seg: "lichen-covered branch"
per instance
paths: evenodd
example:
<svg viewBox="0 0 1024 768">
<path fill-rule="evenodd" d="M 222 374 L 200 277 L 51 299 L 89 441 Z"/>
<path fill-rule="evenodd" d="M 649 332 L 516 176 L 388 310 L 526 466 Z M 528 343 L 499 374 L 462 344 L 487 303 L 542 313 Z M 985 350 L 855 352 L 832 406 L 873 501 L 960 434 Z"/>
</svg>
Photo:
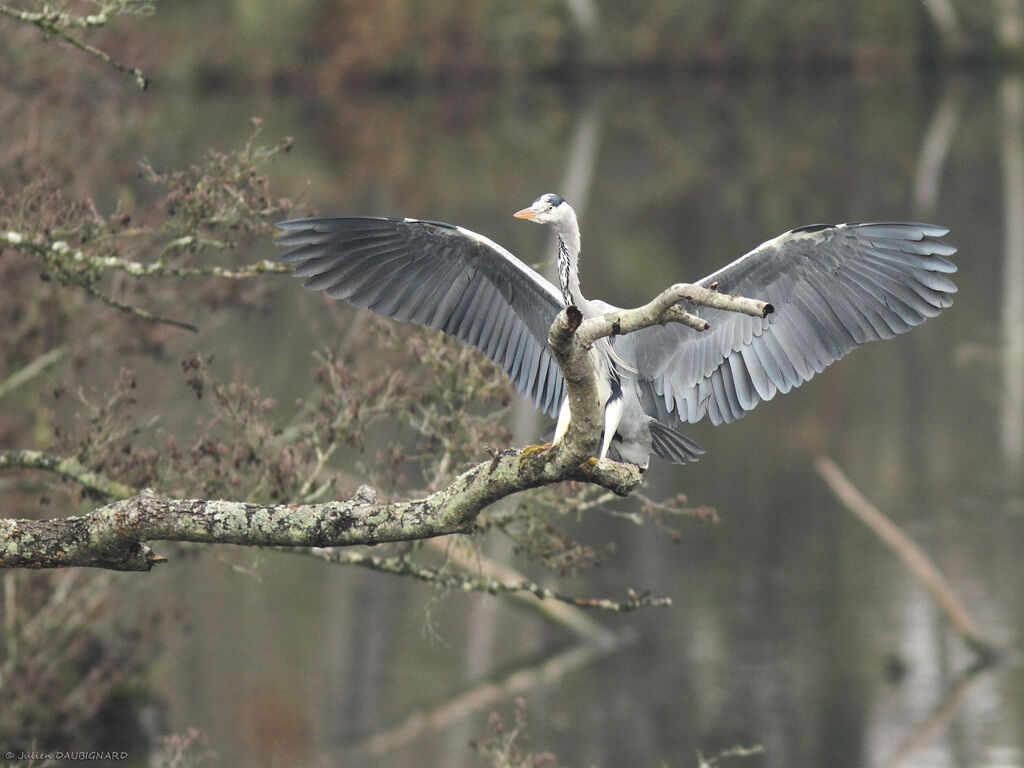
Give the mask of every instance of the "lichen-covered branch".
<svg viewBox="0 0 1024 768">
<path fill-rule="evenodd" d="M 32 450 L 0 451 L 0 471 L 15 468 L 42 470 L 72 480 L 88 490 L 109 498 L 123 499 L 134 495 L 136 490 L 125 484 L 105 478 L 100 474 L 90 470 L 74 457 L 59 457 Z"/>
<path fill-rule="evenodd" d="M 9 231 L 0 233 L 0 243 L 7 243 L 23 250 L 32 252 L 56 275 L 65 283 L 80 286 L 90 295 L 115 308 L 133 315 L 148 322 L 167 324 L 195 332 L 199 331 L 196 326 L 176 319 L 160 317 L 142 308 L 118 300 L 99 290 L 95 283 L 94 266 L 80 250 L 72 252 L 67 242 L 62 240 L 47 243 L 38 238 L 30 240 L 23 238 L 20 233 Z M 85 263 L 86 268 L 80 268 L 76 265 Z"/>
<path fill-rule="evenodd" d="M 626 601 L 619 601 L 602 598 L 591 599 L 560 593 L 523 578 L 505 581 L 486 575 L 478 576 L 419 565 L 402 557 L 381 557 L 370 553 L 333 550 L 316 550 L 315 555 L 329 562 L 358 566 L 381 572 L 410 577 L 416 580 L 454 590 L 466 592 L 482 592 L 494 595 L 500 594 L 529 595 L 540 599 L 563 602 L 575 607 L 622 613 L 645 607 L 672 605 L 671 599 L 666 597 L 659 598 L 628 592 Z"/>
<path fill-rule="evenodd" d="M 152 550 L 147 541 L 180 541 L 265 546 L 331 547 L 415 540 L 472 531 L 479 511 L 503 498 L 528 489 L 565 481 L 593 483 L 624 496 L 639 485 L 643 476 L 637 466 L 593 457 L 602 428 L 596 373 L 588 350 L 598 338 L 628 332 L 659 323 L 680 321 L 679 300 L 708 304 L 764 315 L 770 306 L 739 297 L 729 297 L 692 286 L 673 286 L 646 306 L 583 322 L 579 310 L 570 306 L 555 318 L 548 339 L 566 382 L 572 418 L 565 440 L 553 447 L 534 446 L 498 452 L 489 460 L 472 466 L 445 487 L 418 500 L 378 503 L 375 490 L 364 485 L 348 500 L 314 504 L 259 504 L 218 500 L 160 498 L 151 490 L 120 499 L 83 516 L 43 521 L 0 519 L 0 566 L 40 568 L 87 566 L 130 571 L 146 570 L 165 559 Z M 6 465 L 48 469 L 113 497 L 124 496 L 125 487 L 106 486 L 80 466 L 22 452 L 5 454 Z"/>
<path fill-rule="evenodd" d="M 144 263 L 115 255 L 88 253 L 80 248 L 72 250 L 65 240 L 51 240 L 40 234 L 26 233 L 10 230 L 0 233 L 0 242 L 22 251 L 44 258 L 52 254 L 59 255 L 64 261 L 98 271 L 115 271 L 138 277 L 184 278 L 195 277 L 212 277 L 222 279 L 237 279 L 254 277 L 270 273 L 290 273 L 291 269 L 287 264 L 266 260 L 235 268 L 212 265 L 199 267 L 170 265 L 160 261 Z M 191 236 L 184 236 L 172 241 L 166 246 L 166 250 L 200 247 L 223 247 L 220 243 Z"/>
<path fill-rule="evenodd" d="M 221 266 L 199 258 L 203 253 L 236 250 L 242 242 L 269 233 L 271 220 L 290 214 L 293 202 L 271 196 L 267 177 L 257 172 L 270 159 L 291 149 L 292 141 L 286 137 L 269 146 L 258 143 L 263 121 L 253 117 L 250 137 L 241 148 L 229 152 L 209 151 L 204 161 L 183 170 L 160 172 L 143 162 L 143 173 L 147 180 L 166 191 L 161 206 L 172 213 L 158 224 L 147 223 L 146 211 L 131 213 L 119 207 L 108 215 L 101 215 L 91 200 L 66 200 L 60 189 L 44 181 L 27 185 L 0 215 L 0 250 L 11 250 L 37 261 L 45 271 L 65 285 L 76 287 L 112 307 L 147 322 L 165 324 L 196 332 L 195 324 L 162 315 L 115 296 L 114 289 L 103 286 L 110 274 L 123 274 L 138 278 L 172 278 L 209 277 L 223 280 L 240 279 L 289 270 L 286 264 L 262 260 L 243 266 Z M 20 210 L 36 212 L 30 217 L 16 213 Z"/>
<path fill-rule="evenodd" d="M 118 271 L 137 277 L 157 277 L 172 278 L 211 277 L 221 279 L 242 279 L 275 272 L 282 273 L 290 271 L 287 265 L 264 260 L 236 268 L 213 265 L 200 267 L 169 265 L 161 261 L 146 264 L 117 256 L 89 253 L 82 248 L 72 249 L 65 240 L 51 240 L 40 234 L 32 234 L 9 230 L 0 232 L 0 242 L 37 258 L 65 283 L 80 286 L 89 294 L 112 307 L 148 322 L 170 325 L 194 332 L 199 331 L 195 325 L 181 320 L 159 316 L 141 307 L 115 299 L 96 287 L 96 275 L 106 271 Z M 211 247 L 211 242 L 190 236 L 186 236 L 171 242 L 175 248 Z"/>
<path fill-rule="evenodd" d="M 347 501 L 294 505 L 263 505 L 231 501 L 159 498 L 150 491 L 109 504 L 83 516 L 43 521 L 0 519 L 0 566 L 41 568 L 88 566 L 130 571 L 147 570 L 162 560 L 145 541 L 182 541 L 267 546 L 304 546 L 325 547 L 405 541 L 471 531 L 476 513 L 498 499 L 522 490 L 564 480 L 593 481 L 624 494 L 641 481 L 637 467 L 614 462 L 585 460 L 574 468 L 564 451 L 531 448 L 506 452 L 461 474 L 450 486 L 419 500 L 378 504 L 375 490 L 364 485 Z"/>
<path fill-rule="evenodd" d="M 35 26 L 46 36 L 52 35 L 93 56 L 120 71 L 133 77 L 140 89 L 145 90 L 150 81 L 139 68 L 129 66 L 115 59 L 105 52 L 73 35 L 69 30 L 94 28 L 106 25 L 113 17 L 126 14 L 147 15 L 153 11 L 154 3 L 149 0 L 105 0 L 97 3 L 97 13 L 85 15 L 76 15 L 49 4 L 41 4 L 41 11 L 29 11 L 0 4 L 0 15 Z"/>
</svg>

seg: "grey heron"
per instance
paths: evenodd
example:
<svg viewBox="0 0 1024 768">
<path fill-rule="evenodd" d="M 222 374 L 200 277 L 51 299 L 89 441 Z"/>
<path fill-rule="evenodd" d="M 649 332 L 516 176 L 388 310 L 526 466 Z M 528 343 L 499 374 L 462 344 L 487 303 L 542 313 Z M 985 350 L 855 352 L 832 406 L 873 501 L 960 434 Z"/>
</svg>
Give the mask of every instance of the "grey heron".
<svg viewBox="0 0 1024 768">
<path fill-rule="evenodd" d="M 800 385 L 860 344 L 901 334 L 951 305 L 956 286 L 949 277 L 957 268 L 948 259 L 957 249 L 940 239 L 949 231 L 937 225 L 899 222 L 803 226 L 768 241 L 696 284 L 771 302 L 775 311 L 763 318 L 685 304 L 684 308 L 710 322 L 710 329 L 702 333 L 680 324 L 656 326 L 596 344 L 593 351 L 605 417 L 599 459 L 607 455 L 647 468 L 650 452 L 677 464 L 695 460 L 704 450 L 671 427 L 678 422 L 694 423 L 707 416 L 713 424 L 735 421 L 761 402 Z M 514 216 L 553 227 L 557 237 L 558 287 L 490 239 L 453 224 L 408 218 L 302 218 L 276 224 L 285 233 L 274 242 L 291 248 L 282 255 L 307 287 L 386 316 L 440 330 L 474 346 L 496 363 L 538 410 L 558 419 L 554 442 L 561 440 L 570 421 L 563 378 L 547 345 L 548 330 L 558 311 L 573 303 L 586 319 L 619 308 L 583 297 L 579 280 L 580 231 L 574 209 L 556 194 L 545 194 Z"/>
</svg>

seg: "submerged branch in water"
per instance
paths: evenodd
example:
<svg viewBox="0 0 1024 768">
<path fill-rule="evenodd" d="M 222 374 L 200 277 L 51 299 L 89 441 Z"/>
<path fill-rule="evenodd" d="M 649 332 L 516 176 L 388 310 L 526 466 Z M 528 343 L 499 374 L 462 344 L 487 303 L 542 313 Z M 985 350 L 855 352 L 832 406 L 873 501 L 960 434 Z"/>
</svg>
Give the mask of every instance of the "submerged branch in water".
<svg viewBox="0 0 1024 768">
<path fill-rule="evenodd" d="M 907 568 L 929 591 L 939 607 L 973 650 L 984 656 L 995 654 L 996 647 L 984 634 L 931 559 L 894 523 L 882 512 L 863 496 L 837 465 L 828 457 L 820 456 L 815 460 L 815 468 L 841 502 L 866 525 L 891 549 L 897 554 Z"/>
</svg>

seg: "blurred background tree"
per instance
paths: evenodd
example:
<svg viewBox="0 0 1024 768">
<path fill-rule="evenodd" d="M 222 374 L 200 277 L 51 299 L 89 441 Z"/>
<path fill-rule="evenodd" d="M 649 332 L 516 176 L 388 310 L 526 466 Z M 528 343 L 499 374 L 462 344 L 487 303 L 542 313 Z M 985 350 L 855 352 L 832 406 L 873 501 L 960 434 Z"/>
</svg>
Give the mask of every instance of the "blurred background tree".
<svg viewBox="0 0 1024 768">
<path fill-rule="evenodd" d="M 0 5 L 0 232 L 31 236 L 0 244 L 0 445 L 76 456 L 83 468 L 131 488 L 152 485 L 171 493 L 274 499 L 348 493 L 366 476 L 395 496 L 435 486 L 487 444 L 510 440 L 507 386 L 466 349 L 313 301 L 288 281 L 267 279 L 272 219 L 326 204 L 363 213 L 431 214 L 469 225 L 531 199 L 577 135 L 607 130 L 601 176 L 593 181 L 592 252 L 630 250 L 648 281 L 670 273 L 680 240 L 706 258 L 752 245 L 748 238 L 830 215 L 826 193 L 856 212 L 908 211 L 921 139 L 942 74 L 1013 72 L 1021 57 L 1021 2 L 777 0 L 532 3 L 340 0 L 131 3 L 72 2 L 59 8 L 28 1 Z M 326 720 L 341 734 L 317 744 L 359 741 L 379 725 L 392 695 L 410 708 L 496 674 L 517 679 L 482 650 L 499 646 L 528 657 L 582 636 L 609 637 L 598 622 L 437 607 L 436 592 L 404 592 L 352 578 L 352 594 L 303 563 L 257 587 L 269 568 L 263 555 L 207 557 L 185 547 L 174 556 L 196 581 L 161 576 L 152 590 L 92 574 L 4 574 L 0 722 L 5 745 L 72 743 L 83 748 L 150 746 L 167 730 L 165 646 L 202 616 L 257 647 L 259 626 L 274 636 L 259 666 L 301 680 L 301 659 L 315 637 Z M 618 671 L 613 687 L 651 700 L 651 708 L 625 705 L 685 741 L 749 733 L 708 713 L 730 710 L 752 721 L 758 698 L 716 699 L 706 681 L 736 663 L 744 680 L 754 632 L 807 625 L 810 635 L 769 636 L 768 653 L 834 651 L 825 686 L 799 688 L 771 716 L 800 722 L 792 741 L 818 757 L 859 750 L 862 698 L 881 639 L 851 645 L 849 628 L 862 605 L 850 583 L 871 580 L 855 537 L 835 537 L 817 514 L 820 497 L 789 497 L 796 460 L 760 470 L 741 452 L 744 475 L 708 468 L 709 503 L 741 484 L 760 500 L 779 493 L 795 512 L 791 527 L 772 512 L 734 539 L 717 539 L 692 559 L 691 610 L 657 620 L 678 632 L 658 639 L 678 664 L 651 677 L 634 667 Z M 836 385 L 851 398 L 845 409 L 821 395 L 810 416 L 782 408 L 781 444 L 814 446 L 840 427 L 889 493 L 935 464 L 947 475 L 985 476 L 998 461 L 935 437 L 938 410 L 955 434 L 979 420 L 961 404 L 978 400 L 959 378 L 913 378 L 904 371 L 945 348 L 928 328 L 919 357 L 880 352 L 904 398 L 880 397 L 877 380 Z M 667 569 L 651 537 L 680 540 L 678 515 L 663 513 L 653 534 L 607 536 L 612 524 L 633 524 L 637 510 L 613 508 L 579 526 L 576 512 L 608 507 L 601 497 L 560 493 L 537 498 L 543 518 L 513 506 L 484 521 L 519 559 L 531 585 L 587 574 L 600 596 L 629 583 L 614 562 L 631 557 L 642 579 L 658 586 Z M 943 102 L 976 140 L 948 154 L 953 129 L 937 145 L 956 197 L 944 203 L 977 253 L 993 252 L 987 190 L 1000 171 L 987 148 L 999 144 L 987 99 L 950 88 Z M 217 737 L 237 729 L 253 763 L 292 764 L 314 731 L 296 697 L 246 689 L 244 709 L 220 708 L 203 729 Z M 0 476 L 5 516 L 54 516 L 95 507 L 106 490 L 36 470 Z M 421 566 L 442 589 L 463 589 L 462 571 L 479 553 L 409 548 L 386 553 L 391 566 Z M 782 571 L 787 557 L 830 577 L 839 589 L 791 617 L 777 601 L 750 598 L 786 577 L 793 595 L 826 590 L 802 570 Z M 181 687 L 238 688 L 238 671 L 214 654 L 195 653 Z M 879 439 L 879 424 L 851 430 L 851 413 L 876 400 L 884 423 L 912 419 L 927 447 Z M 446 619 L 470 638 L 450 656 L 408 640 Z M 996 523 L 973 561 L 1017 563 L 1013 540 Z M 654 689 L 662 682 L 700 705 L 694 718 L 666 716 Z M 998 283 L 999 272 L 979 259 L 963 276 L 966 296 Z M 835 728 L 814 728 L 826 690 L 847 690 Z M 160 744 L 168 764 L 190 748 L 198 765 L 203 741 L 190 734 Z M 714 561 L 745 575 L 738 596 L 708 577 Z M 399 662 L 403 697 L 384 684 L 388 653 L 404 649 Z M 164 599 L 202 593 L 191 612 L 153 610 Z M 933 473 L 906 492 L 937 504 Z M 622 100 L 621 94 L 658 81 L 659 99 Z M 594 678 L 576 702 L 599 701 L 610 685 Z M 964 342 L 956 348 L 983 369 L 990 353 Z M 582 736 L 597 744 L 615 716 L 593 722 Z M 305 132 L 297 147 L 279 137 L 298 121 Z M 215 599 L 233 577 L 245 599 Z M 612 212 L 642 226 L 603 229 Z M 519 235 L 495 218 L 498 240 L 514 243 Z M 692 669 L 675 640 L 694 639 Z M 552 716 L 548 738 L 575 729 Z M 386 749 L 402 739 L 389 732 L 370 744 Z M 643 727 L 621 749 L 651 743 Z M 371 349 L 352 349 L 358 333 L 375 339 Z M 794 681 L 783 661 L 766 672 Z M 1013 596 L 1015 569 L 1000 583 Z M 812 663 L 795 677 L 818 680 Z M 609 260 L 606 282 L 623 281 Z M 138 280 L 127 262 L 153 271 Z M 245 118 L 262 114 L 262 134 Z M 870 103 L 856 83 L 872 82 Z M 80 250 L 100 261 L 66 259 Z"/>
</svg>

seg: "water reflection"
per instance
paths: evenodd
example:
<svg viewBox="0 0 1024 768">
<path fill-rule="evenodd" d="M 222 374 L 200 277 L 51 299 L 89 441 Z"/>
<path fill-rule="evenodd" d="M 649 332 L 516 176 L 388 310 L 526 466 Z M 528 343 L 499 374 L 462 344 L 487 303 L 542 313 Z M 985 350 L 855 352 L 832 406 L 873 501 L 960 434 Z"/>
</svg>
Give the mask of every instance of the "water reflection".
<svg viewBox="0 0 1024 768">
<path fill-rule="evenodd" d="M 1005 229 L 1002 326 L 1004 334 L 1002 361 L 1003 384 L 1001 445 L 1008 469 L 1019 476 L 1024 468 L 1024 297 L 1020 288 L 1024 283 L 1024 83 L 1018 75 L 1004 77 L 1000 87 L 1000 103 L 1002 110 L 1002 135 L 1004 223 Z"/>
<path fill-rule="evenodd" d="M 572 533 L 595 544 L 616 540 L 617 555 L 601 568 L 561 588 L 586 594 L 619 594 L 625 585 L 673 597 L 674 608 L 598 619 L 614 633 L 635 632 L 635 641 L 601 649 L 519 606 L 474 596 L 434 595 L 421 586 L 273 554 L 223 553 L 164 569 L 138 590 L 177 595 L 192 607 L 192 630 L 169 655 L 155 684 L 170 697 L 174 727 L 201 726 L 227 763 L 338 762 L 402 766 L 474 764 L 465 742 L 481 734 L 488 709 L 509 713 L 512 691 L 526 694 L 532 744 L 573 765 L 688 765 L 735 744 L 763 745 L 765 754 L 736 762 L 755 766 L 1024 765 L 1024 698 L 1020 667 L 1004 667 L 970 678 L 971 654 L 952 636 L 924 591 L 834 500 L 810 466 L 817 453 L 832 455 L 873 501 L 885 509 L 931 554 L 985 628 L 1011 644 L 1024 626 L 1022 545 L 1022 232 L 1021 83 L 884 83 L 818 79 L 790 82 L 756 80 L 603 84 L 599 95 L 538 87 L 527 92 L 400 95 L 275 107 L 266 131 L 297 137 L 296 165 L 276 169 L 285 184 L 309 174 L 311 202 L 324 211 L 422 216 L 457 222 L 493 237 L 530 262 L 551 251 L 540 230 L 515 224 L 509 214 L 545 191 L 570 192 L 583 215 L 585 293 L 624 305 L 645 300 L 669 281 L 695 279 L 791 226 L 823 220 L 927 217 L 951 226 L 961 269 L 956 307 L 906 336 L 858 351 L 810 383 L 728 427 L 688 429 L 710 452 L 698 465 L 682 469 L 659 464 L 648 474 L 650 496 L 686 491 L 692 501 L 716 506 L 721 524 L 684 523 L 682 541 L 596 513 Z M 217 328 L 216 348 L 235 348 L 239 364 L 259 370 L 263 392 L 288 402 L 313 349 L 336 342 L 352 311 L 320 304 L 284 280 L 265 316 Z M 231 571 L 222 559 L 256 568 L 260 581 Z M 221 114 L 247 114 L 251 105 L 233 105 Z M 486 552 L 498 562 L 509 558 L 500 548 Z"/>
</svg>

